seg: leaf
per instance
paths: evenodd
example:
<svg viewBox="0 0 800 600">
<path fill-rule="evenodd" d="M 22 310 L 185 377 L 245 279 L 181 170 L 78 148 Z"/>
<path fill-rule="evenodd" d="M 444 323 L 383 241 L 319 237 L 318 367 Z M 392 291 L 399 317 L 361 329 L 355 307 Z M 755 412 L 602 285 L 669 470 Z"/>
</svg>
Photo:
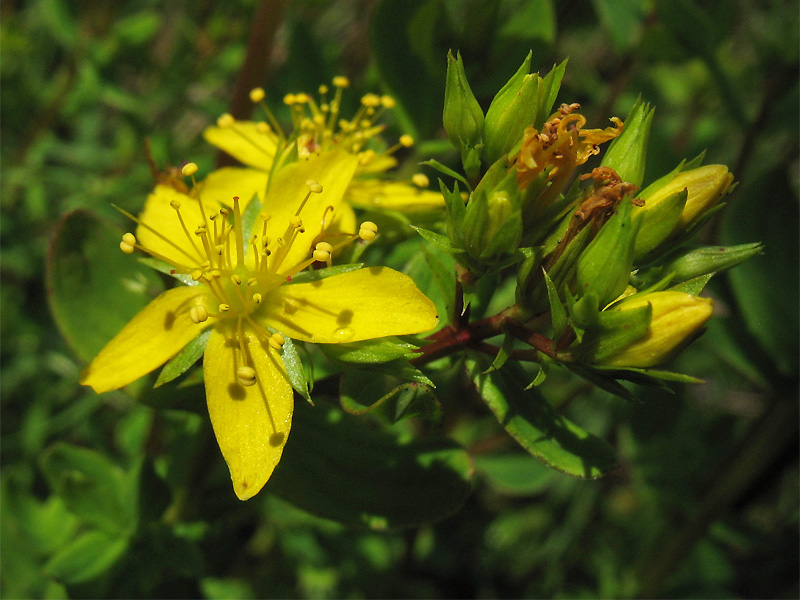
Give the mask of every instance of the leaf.
<svg viewBox="0 0 800 600">
<path fill-rule="evenodd" d="M 560 339 L 569 324 L 565 308 L 560 299 L 556 288 L 546 271 L 543 270 L 549 303 L 553 328 L 553 339 L 556 340 Z"/>
<path fill-rule="evenodd" d="M 58 225 L 48 252 L 47 269 L 48 296 L 55 321 L 65 338 L 80 357 L 86 360 L 92 359 L 115 334 L 151 300 L 163 290 L 163 285 L 158 276 L 118 249 L 122 231 L 88 212 L 80 210 L 67 214 Z"/>
<path fill-rule="evenodd" d="M 309 377 L 294 342 L 289 338 L 285 336 L 285 342 L 281 350 L 282 357 L 292 388 L 310 403 L 313 404 L 310 394 Z"/>
<path fill-rule="evenodd" d="M 351 264 L 344 264 L 326 268 L 309 270 L 303 271 L 291 277 L 291 283 L 306 283 L 320 280 L 329 277 L 361 269 L 364 266 L 363 263 L 353 263 Z"/>
<path fill-rule="evenodd" d="M 443 250 L 449 253 L 453 253 L 454 249 L 449 238 L 437 233 L 423 228 L 411 225 L 411 227 L 425 239 L 435 244 Z"/>
<path fill-rule="evenodd" d="M 188 344 L 171 359 L 166 364 L 162 369 L 153 387 L 158 387 L 178 377 L 184 373 L 196 363 L 203 355 L 211 331 L 210 329 L 203 332 Z"/>
<path fill-rule="evenodd" d="M 535 390 L 524 390 L 524 376 L 516 363 L 509 364 L 504 369 L 484 374 L 486 359 L 480 356 L 467 358 L 466 364 L 468 371 L 481 396 L 506 430 L 518 443 L 535 457 L 553 468 L 575 477 L 597 478 L 616 467 L 617 459 L 611 446 L 603 440 L 587 432 L 560 414 Z"/>
<path fill-rule="evenodd" d="M 399 359 L 409 360 L 418 355 L 419 346 L 402 340 L 396 337 L 388 337 L 351 343 L 331 344 L 326 344 L 322 346 L 323 351 L 330 357 L 343 363 L 358 364 L 383 363 Z"/>
<path fill-rule="evenodd" d="M 40 468 L 53 492 L 62 498 L 66 506 L 71 512 L 97 527 L 112 534 L 133 530 L 135 526 L 137 504 L 130 480 L 123 471 L 99 453 L 62 442 L 57 442 L 45 451 L 40 460 Z"/>
<path fill-rule="evenodd" d="M 126 553 L 129 543 L 127 538 L 115 536 L 99 530 L 90 530 L 81 534 L 50 558 L 44 568 L 46 574 L 67 584 L 75 584 L 84 582 L 94 579 L 108 570 Z"/>
<path fill-rule="evenodd" d="M 469 184 L 465 177 L 435 159 L 430 159 L 425 161 L 422 161 L 418 164 L 429 166 L 442 173 L 451 177 L 464 184 L 469 191 L 470 187 Z"/>
<path fill-rule="evenodd" d="M 453 513 L 463 504 L 470 492 L 473 467 L 468 454 L 453 442 L 441 438 L 412 441 L 400 441 L 391 433 L 376 429 L 357 417 L 351 416 L 326 403 L 318 403 L 315 408 L 301 403 L 296 406 L 292 432 L 281 461 L 266 488 L 294 505 L 313 514 L 354 526 L 360 526 L 378 530 L 412 526 L 442 518 Z"/>
<path fill-rule="evenodd" d="M 684 292 L 688 294 L 696 296 L 703 290 L 715 273 L 710 273 L 683 282 L 669 288 L 671 290 Z"/>
<path fill-rule="evenodd" d="M 515 454 L 492 455 L 479 455 L 474 457 L 477 473 L 486 478 L 491 486 L 500 493 L 515 496 L 528 496 L 540 493 L 547 489 L 555 474 L 553 470 L 548 468 L 528 454 L 514 453 Z"/>
<path fill-rule="evenodd" d="M 390 423 L 394 423 L 405 417 L 418 416 L 437 422 L 441 420 L 441 406 L 430 385 L 406 381 L 388 374 L 376 375 L 362 370 L 350 369 L 343 374 L 340 384 L 340 405 L 348 414 L 361 415 L 372 412 L 376 412 Z"/>
</svg>

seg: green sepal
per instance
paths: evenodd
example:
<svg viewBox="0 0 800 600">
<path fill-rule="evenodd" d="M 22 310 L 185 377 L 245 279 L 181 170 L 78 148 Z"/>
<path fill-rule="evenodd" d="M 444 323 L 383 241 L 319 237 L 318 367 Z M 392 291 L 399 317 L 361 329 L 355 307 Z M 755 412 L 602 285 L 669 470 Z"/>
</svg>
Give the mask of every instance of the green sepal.
<svg viewBox="0 0 800 600">
<path fill-rule="evenodd" d="M 597 478 L 616 467 L 617 461 L 613 448 L 605 441 L 587 432 L 556 411 L 535 389 L 523 389 L 526 377 L 517 363 L 511 362 L 503 369 L 485 373 L 489 358 L 481 356 L 468 356 L 466 360 L 467 370 L 477 390 L 500 423 L 513 438 L 532 455 L 551 467 L 570 475 L 586 478 Z"/>
<path fill-rule="evenodd" d="M 612 377 L 609 376 L 593 367 L 577 363 L 563 363 L 567 368 L 577 375 L 595 385 L 601 389 L 625 400 L 636 403 L 641 402 L 635 395 Z"/>
<path fill-rule="evenodd" d="M 751 243 L 734 246 L 712 246 L 695 248 L 670 261 L 664 267 L 665 271 L 673 272 L 673 283 L 679 283 L 712 273 L 718 273 L 729 269 L 756 255 L 763 253 L 763 245 L 759 243 Z"/>
<path fill-rule="evenodd" d="M 625 289 L 630 278 L 634 260 L 634 246 L 640 221 L 631 221 L 631 202 L 624 198 L 620 203 L 615 214 L 606 222 L 578 259 L 576 271 L 577 279 L 577 292 L 580 297 L 592 292 L 596 297 L 602 307 L 618 297 Z"/>
<path fill-rule="evenodd" d="M 581 360 L 589 364 L 601 361 L 617 353 L 645 335 L 649 327 L 652 315 L 652 308 L 649 304 L 638 308 L 627 310 L 608 310 L 600 312 L 596 323 L 587 329 L 577 352 Z"/>
<path fill-rule="evenodd" d="M 458 182 L 454 183 L 454 187 L 451 192 L 440 178 L 439 183 L 441 193 L 445 201 L 445 206 L 447 213 L 447 230 L 449 238 L 456 246 L 461 247 L 464 245 L 462 228 L 464 219 L 466 212 L 466 208 L 464 200 L 459 189 Z"/>
<path fill-rule="evenodd" d="M 464 253 L 464 250 L 455 246 L 448 237 L 430 230 L 412 225 L 410 225 L 420 236 L 436 245 L 440 249 L 446 253 L 456 255 Z"/>
<path fill-rule="evenodd" d="M 622 368 L 618 367 L 609 367 L 597 366 L 596 369 L 602 371 L 607 372 L 617 379 L 623 379 L 637 384 L 650 386 L 668 390 L 672 392 L 671 388 L 661 383 L 661 381 L 667 381 L 696 384 L 703 383 L 703 380 L 689 375 L 670 371 L 655 369 L 627 367 Z"/>
<path fill-rule="evenodd" d="M 492 363 L 487 370 L 486 373 L 502 368 L 506 364 L 514 345 L 515 338 L 510 334 L 507 331 L 504 336 L 502 344 Z"/>
<path fill-rule="evenodd" d="M 304 283 L 308 283 L 321 280 L 333 276 L 349 272 L 358 270 L 364 267 L 364 263 L 352 263 L 350 264 L 343 264 L 325 268 L 317 269 L 307 269 L 291 277 L 291 284 Z"/>
<path fill-rule="evenodd" d="M 443 124 L 448 136 L 455 147 L 461 151 L 463 158 L 465 147 L 473 148 L 482 142 L 484 123 L 484 114 L 468 83 L 462 59 L 459 51 L 455 58 L 449 50 L 447 58 L 447 70 L 445 88 L 445 96 L 443 114 Z"/>
<path fill-rule="evenodd" d="M 484 142 L 483 155 L 487 162 L 491 164 L 508 153 L 522 137 L 526 127 L 532 125 L 538 112 L 539 75 L 529 74 L 532 52 L 529 52 L 519 69 L 500 90 L 495 96 L 486 114 L 484 129 Z"/>
<path fill-rule="evenodd" d="M 609 167 L 616 171 L 623 181 L 640 186 L 644 178 L 647 148 L 650 129 L 655 110 L 649 103 L 644 103 L 640 96 L 625 119 L 623 132 L 611 142 L 602 159 L 601 166 Z"/>
<path fill-rule="evenodd" d="M 153 387 L 157 388 L 164 384 L 173 380 L 183 374 L 199 360 L 203 355 L 211 330 L 209 329 L 200 334 L 191 341 L 171 359 L 164 365 Z"/>
<path fill-rule="evenodd" d="M 703 275 L 686 281 L 673 286 L 669 289 L 673 291 L 680 291 L 695 296 L 700 294 L 713 276 L 714 276 L 714 272 L 709 274 Z"/>
<path fill-rule="evenodd" d="M 562 336 L 569 324 L 565 308 L 561 301 L 557 290 L 554 284 L 548 274 L 545 271 L 543 274 L 545 283 L 547 290 L 548 299 L 550 307 L 551 319 L 553 327 L 553 339 L 557 340 Z"/>
<path fill-rule="evenodd" d="M 552 109 L 558 94 L 565 72 L 567 63 L 569 59 L 566 59 L 559 64 L 554 66 L 545 77 L 539 80 L 538 97 L 538 107 L 535 119 L 533 124 L 536 129 L 540 130 L 545 122 L 552 112 Z"/>
<path fill-rule="evenodd" d="M 313 368 L 313 363 L 308 361 L 308 369 L 301 358 L 298 347 L 290 338 L 285 337 L 285 342 L 280 352 L 288 377 L 293 389 L 311 404 L 314 404 L 311 398 L 310 392 L 313 387 L 313 371 L 309 370 Z"/>
<path fill-rule="evenodd" d="M 429 166 L 442 173 L 451 177 L 464 184 L 469 189 L 471 189 L 467 180 L 459 173 L 451 169 L 435 159 L 431 159 L 418 163 L 420 164 Z"/>
<path fill-rule="evenodd" d="M 175 268 L 170 264 L 161 260 L 150 257 L 138 257 L 136 260 L 141 264 L 175 279 L 181 283 L 181 284 L 189 286 L 200 285 L 198 281 L 193 281 L 189 274 L 179 273 L 175 272 Z"/>
<path fill-rule="evenodd" d="M 419 346 L 397 337 L 388 337 L 351 343 L 329 344 L 324 345 L 325 354 L 341 363 L 348 364 L 368 364 L 383 363 L 399 359 L 409 360 L 419 355 Z"/>
<path fill-rule="evenodd" d="M 639 232 L 636 238 L 634 251 L 637 262 L 642 259 L 662 245 L 671 235 L 677 226 L 686 203 L 689 192 L 685 189 L 665 199 L 652 208 L 648 208 L 645 199 L 645 205 L 639 213 L 639 218 L 641 222 Z"/>
</svg>

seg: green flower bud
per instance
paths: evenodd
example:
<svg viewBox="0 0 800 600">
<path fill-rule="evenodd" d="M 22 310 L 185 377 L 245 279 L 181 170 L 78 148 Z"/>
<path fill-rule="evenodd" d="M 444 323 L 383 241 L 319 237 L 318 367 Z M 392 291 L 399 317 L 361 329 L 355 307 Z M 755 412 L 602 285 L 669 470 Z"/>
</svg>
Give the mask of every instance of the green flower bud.
<svg viewBox="0 0 800 600">
<path fill-rule="evenodd" d="M 713 314 L 713 301 L 707 298 L 703 298 L 676 291 L 663 291 L 632 297 L 613 306 L 603 313 L 622 313 L 639 309 L 649 305 L 652 310 L 650 324 L 645 333 L 635 341 L 612 355 L 596 361 L 595 364 L 613 367 L 627 367 L 648 368 L 667 361 L 675 355 L 692 340 Z"/>
<path fill-rule="evenodd" d="M 540 83 L 538 75 L 528 73 L 532 56 L 530 52 L 522 65 L 497 94 L 493 100 L 486 114 L 484 132 L 484 156 L 488 163 L 493 163 L 508 152 L 521 141 L 524 129 L 532 124 L 536 116 L 538 108 L 538 91 Z"/>
<path fill-rule="evenodd" d="M 731 268 L 758 254 L 762 253 L 763 245 L 759 243 L 750 243 L 741 245 L 728 247 L 718 246 L 697 248 L 677 258 L 664 266 L 663 273 L 674 272 L 673 284 L 682 282 L 711 273 L 717 273 Z"/>
<path fill-rule="evenodd" d="M 631 202 L 624 198 L 618 206 L 617 211 L 603 226 L 578 259 L 577 272 L 578 295 L 582 296 L 591 293 L 597 297 L 601 307 L 615 299 L 626 289 L 634 261 L 634 244 L 640 221 L 631 221 Z"/>
<path fill-rule="evenodd" d="M 454 58 L 451 52 L 448 52 L 448 65 L 446 78 L 445 97 L 443 115 L 443 124 L 451 141 L 463 154 L 465 147 L 475 147 L 482 141 L 484 122 L 484 114 L 468 83 L 460 53 Z"/>
<path fill-rule="evenodd" d="M 624 131 L 620 136 L 614 139 L 605 153 L 601 165 L 609 167 L 615 170 L 623 181 L 640 186 L 644 177 L 647 146 L 651 124 L 655 109 L 651 109 L 649 104 L 643 103 L 640 96 L 624 121 Z"/>
<path fill-rule="evenodd" d="M 687 190 L 686 204 L 678 221 L 677 228 L 681 229 L 695 221 L 705 213 L 717 205 L 728 191 L 733 181 L 733 176 L 725 165 L 708 165 L 679 173 L 670 181 L 666 182 L 660 180 L 643 191 L 639 197 L 645 201 L 645 206 L 636 209 L 634 213 L 651 210 L 662 202 L 685 189 Z"/>
</svg>

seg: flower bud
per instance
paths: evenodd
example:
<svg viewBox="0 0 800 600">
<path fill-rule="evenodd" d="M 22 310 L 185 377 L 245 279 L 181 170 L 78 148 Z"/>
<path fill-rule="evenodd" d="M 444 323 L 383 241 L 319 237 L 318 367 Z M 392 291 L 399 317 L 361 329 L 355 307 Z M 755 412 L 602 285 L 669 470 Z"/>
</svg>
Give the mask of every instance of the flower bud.
<svg viewBox="0 0 800 600">
<path fill-rule="evenodd" d="M 762 252 L 764 246 L 759 243 L 751 243 L 741 245 L 725 247 L 719 246 L 697 248 L 673 260 L 664 266 L 663 273 L 674 272 L 672 284 L 683 282 L 691 279 L 712 273 L 717 273 L 729 269 Z"/>
<path fill-rule="evenodd" d="M 644 177 L 647 146 L 651 124 L 655 109 L 650 107 L 648 103 L 643 103 L 640 96 L 624 121 L 624 129 L 621 135 L 612 141 L 603 158 L 601 165 L 609 167 L 616 171 L 623 181 L 640 186 Z"/>
<path fill-rule="evenodd" d="M 493 163 L 509 151 L 521 141 L 525 128 L 531 125 L 536 117 L 539 102 L 538 93 L 540 76 L 528 73 L 532 56 L 530 52 L 519 69 L 495 96 L 486 114 L 484 132 L 484 157 L 488 163 Z"/>
<path fill-rule="evenodd" d="M 463 153 L 465 146 L 474 147 L 479 144 L 482 138 L 484 125 L 484 114 L 468 83 L 460 53 L 455 58 L 449 51 L 448 58 L 443 116 L 443 124 L 452 143 Z"/>
<path fill-rule="evenodd" d="M 710 318 L 713 312 L 713 301 L 707 298 L 703 298 L 676 291 L 662 291 L 633 297 L 615 305 L 603 313 L 620 313 L 640 309 L 649 305 L 651 309 L 651 318 L 649 326 L 643 335 L 635 341 L 610 356 L 597 360 L 595 364 L 612 367 L 629 367 L 646 368 L 655 366 L 670 359 L 689 343 Z"/>
<path fill-rule="evenodd" d="M 719 203 L 729 189 L 733 181 L 733 176 L 724 165 L 708 165 L 679 173 L 670 181 L 665 183 L 660 180 L 643 191 L 639 197 L 645 201 L 645 205 L 638 210 L 649 211 L 662 202 L 685 189 L 687 190 L 687 200 L 677 224 L 677 229 L 685 228 Z"/>
<path fill-rule="evenodd" d="M 639 222 L 631 222 L 631 202 L 624 198 L 618 206 L 617 211 L 603 226 L 578 259 L 577 270 L 578 296 L 590 294 L 596 295 L 601 308 L 619 296 L 627 287 L 634 260 L 634 246 Z"/>
</svg>

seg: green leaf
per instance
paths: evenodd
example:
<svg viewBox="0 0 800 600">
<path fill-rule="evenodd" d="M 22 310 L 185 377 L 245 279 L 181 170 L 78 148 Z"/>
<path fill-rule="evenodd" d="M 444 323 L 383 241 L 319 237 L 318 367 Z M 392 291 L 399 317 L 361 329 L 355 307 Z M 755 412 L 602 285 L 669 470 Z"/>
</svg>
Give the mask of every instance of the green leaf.
<svg viewBox="0 0 800 600">
<path fill-rule="evenodd" d="M 566 311 L 559 297 L 558 291 L 546 271 L 544 273 L 544 280 L 546 285 L 548 298 L 550 307 L 551 317 L 553 328 L 553 339 L 557 341 L 564 333 L 569 323 L 567 317 Z"/>
<path fill-rule="evenodd" d="M 99 530 L 90 530 L 81 534 L 50 558 L 44 568 L 46 574 L 66 584 L 75 584 L 85 582 L 94 579 L 108 570 L 127 552 L 129 542 L 127 538 L 115 536 Z"/>
<path fill-rule="evenodd" d="M 485 374 L 487 359 L 479 356 L 466 359 L 468 371 L 479 393 L 502 425 L 514 439 L 536 458 L 558 470 L 577 477 L 598 478 L 616 467 L 616 456 L 611 446 L 603 440 L 587 432 L 560 414 L 535 390 L 524 390 L 525 377 L 518 365 L 514 363 L 507 365 L 504 369 Z"/>
<path fill-rule="evenodd" d="M 450 239 L 445 236 L 423 228 L 411 225 L 411 227 L 425 239 L 435 244 L 443 250 L 449 253 L 453 253 L 455 249 L 450 241 Z"/>
<path fill-rule="evenodd" d="M 418 164 L 429 166 L 446 175 L 452 177 L 466 186 L 468 190 L 471 189 L 467 180 L 460 174 L 435 159 L 431 159 L 424 161 L 422 161 Z"/>
<path fill-rule="evenodd" d="M 211 330 L 208 329 L 196 337 L 172 358 L 166 364 L 162 369 L 153 387 L 158 387 L 178 377 L 184 373 L 198 361 L 203 355 Z"/>
<path fill-rule="evenodd" d="M 58 225 L 49 249 L 47 265 L 48 298 L 57 324 L 66 339 L 81 358 L 89 360 L 147 304 L 164 289 L 158 276 L 119 250 L 119 243 L 123 232 L 87 211 L 75 211 L 65 216 Z"/>
<path fill-rule="evenodd" d="M 419 346 L 402 340 L 396 337 L 389 337 L 352 343 L 328 344 L 322 346 L 323 351 L 330 357 L 343 363 L 358 364 L 383 363 L 399 359 L 411 359 L 418 355 Z"/>
<path fill-rule="evenodd" d="M 393 435 L 325 403 L 312 407 L 302 403 L 296 406 L 292 432 L 281 461 L 266 488 L 298 507 L 319 516 L 358 526 L 381 530 L 412 526 L 442 518 L 453 513 L 463 504 L 470 492 L 473 469 L 469 455 L 452 441 L 437 438 L 414 441 L 400 441 Z"/>
<path fill-rule="evenodd" d="M 636 396 L 613 378 L 594 368 L 584 365 L 576 363 L 564 363 L 571 371 L 602 389 L 616 396 L 631 402 L 640 402 Z"/>
<path fill-rule="evenodd" d="M 647 14 L 643 0 L 593 0 L 594 8 L 602 25 L 609 33 L 615 49 L 619 51 L 624 51 L 634 46 L 638 39 L 642 26 L 642 22 Z"/>
<path fill-rule="evenodd" d="M 418 416 L 437 422 L 441 419 L 441 405 L 432 390 L 431 386 L 414 382 L 405 382 L 400 378 L 385 373 L 379 375 L 361 370 L 351 369 L 343 374 L 340 385 L 340 405 L 349 414 L 360 415 L 376 411 L 390 423 L 394 423 L 405 417 Z"/>
<path fill-rule="evenodd" d="M 122 470 L 100 454 L 91 450 L 70 445 L 63 442 L 58 442 L 45 451 L 40 460 L 40 468 L 52 490 L 63 499 L 67 508 L 73 513 L 99 528 L 113 534 L 133 530 L 136 523 L 136 512 L 137 506 L 131 481 Z"/>
<path fill-rule="evenodd" d="M 487 479 L 492 488 L 503 494 L 514 496 L 528 496 L 540 493 L 547 489 L 557 473 L 527 454 L 513 453 L 515 454 L 491 455 L 479 455 L 474 457 L 477 473 Z"/>
</svg>

